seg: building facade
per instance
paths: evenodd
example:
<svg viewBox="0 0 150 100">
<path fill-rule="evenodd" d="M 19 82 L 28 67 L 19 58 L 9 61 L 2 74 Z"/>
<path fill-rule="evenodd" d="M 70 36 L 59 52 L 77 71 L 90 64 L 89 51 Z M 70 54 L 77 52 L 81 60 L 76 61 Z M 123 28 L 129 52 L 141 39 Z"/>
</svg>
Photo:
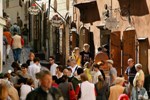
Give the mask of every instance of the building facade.
<svg viewBox="0 0 150 100">
<path fill-rule="evenodd" d="M 50 28 L 49 27 L 50 31 L 49 29 L 50 32 L 48 37 L 49 37 L 48 41 L 50 42 L 46 43 L 49 45 L 49 55 L 51 55 L 55 56 L 57 62 L 61 64 L 65 65 L 66 60 L 69 58 L 70 52 L 69 53 L 70 49 L 70 34 L 71 30 L 70 27 L 71 23 L 73 20 L 73 0 L 51 0 L 51 4 L 49 16 Z M 62 21 L 62 25 L 57 27 L 52 24 L 54 24 L 52 20 L 55 16 L 57 16 L 58 14 L 58 16 Z"/>
<path fill-rule="evenodd" d="M 0 72 L 2 72 L 2 66 L 3 62 L 2 64 L 3 58 L 2 60 L 3 56 L 3 26 L 7 24 L 6 23 L 5 19 L 3 19 L 3 1 L 1 0 L 0 3 Z"/>
<path fill-rule="evenodd" d="M 84 25 L 89 31 L 93 32 L 94 38 L 94 44 L 95 48 L 97 48 L 106 44 L 108 45 L 109 53 L 110 58 L 119 63 L 115 63 L 114 65 L 117 69 L 120 74 L 118 75 L 124 74 L 124 70 L 126 69 L 127 65 L 127 59 L 132 57 L 135 61 L 135 63 L 142 63 L 143 67 L 143 69 L 147 75 L 150 72 L 150 64 L 148 61 L 150 60 L 150 56 L 149 41 L 150 37 L 149 33 L 150 29 L 150 25 L 149 21 L 150 16 L 149 12 L 150 8 L 150 1 L 148 0 L 137 0 L 139 1 L 133 0 L 128 0 L 130 1 L 124 0 L 96 0 L 98 8 L 99 13 L 90 13 L 94 16 L 97 14 L 101 15 L 100 16 L 100 20 L 96 21 L 91 24 L 85 24 Z M 80 26 L 84 24 L 80 20 L 81 16 L 79 11 L 77 11 L 77 21 L 76 23 L 78 27 L 79 34 L 81 35 L 80 30 Z M 82 3 L 86 1 L 93 1 L 91 0 L 77 0 L 77 3 Z M 149 72 L 148 71 L 149 68 Z"/>
<path fill-rule="evenodd" d="M 27 9 L 28 11 L 27 4 L 25 3 L 21 0 L 2 0 L 3 2 L 3 8 L 4 12 L 6 12 L 9 16 L 11 20 L 11 24 L 17 23 L 17 19 L 18 15 L 23 22 L 23 24 L 28 24 L 28 14 Z"/>
</svg>

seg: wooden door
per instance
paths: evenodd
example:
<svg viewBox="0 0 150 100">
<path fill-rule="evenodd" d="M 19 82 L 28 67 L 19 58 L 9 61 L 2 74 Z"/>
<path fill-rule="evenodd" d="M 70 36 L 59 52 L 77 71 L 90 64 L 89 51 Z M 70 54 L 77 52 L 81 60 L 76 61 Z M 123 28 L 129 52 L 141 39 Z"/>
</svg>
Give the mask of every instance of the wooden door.
<svg viewBox="0 0 150 100">
<path fill-rule="evenodd" d="M 117 32 L 112 32 L 110 35 L 110 56 L 113 61 L 114 61 L 114 65 L 112 65 L 116 68 L 118 76 L 122 75 L 121 74 L 121 46 L 120 33 L 122 32 L 119 31 L 115 31 Z"/>
<path fill-rule="evenodd" d="M 123 34 L 123 40 L 122 38 L 123 44 L 123 52 L 122 57 L 123 63 L 122 61 L 123 69 L 123 75 L 125 71 L 128 66 L 127 62 L 129 58 L 133 58 L 133 59 L 136 63 L 136 31 L 134 30 L 127 30 L 129 31 L 124 31 Z"/>
<path fill-rule="evenodd" d="M 89 41 L 89 30 L 84 27 L 82 27 L 80 31 L 80 39 L 79 44 L 80 42 L 80 48 L 82 49 L 84 44 L 87 43 L 88 45 Z"/>
<path fill-rule="evenodd" d="M 148 38 L 140 40 L 139 41 L 139 63 L 141 63 L 143 67 L 142 68 L 146 76 L 147 75 L 149 74 L 148 69 L 148 47 L 149 45 Z"/>
</svg>

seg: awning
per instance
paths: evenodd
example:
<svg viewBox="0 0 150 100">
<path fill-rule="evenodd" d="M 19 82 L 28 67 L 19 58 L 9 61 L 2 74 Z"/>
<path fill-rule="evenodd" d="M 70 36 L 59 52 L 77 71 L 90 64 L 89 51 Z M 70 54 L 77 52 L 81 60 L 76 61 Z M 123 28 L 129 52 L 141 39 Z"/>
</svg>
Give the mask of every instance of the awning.
<svg viewBox="0 0 150 100">
<path fill-rule="evenodd" d="M 88 0 L 88 1 L 80 3 L 73 5 L 76 7 L 80 10 L 80 21 L 82 21 L 84 23 L 92 23 L 96 21 L 100 21 L 100 17 L 98 9 L 96 0 Z"/>
<path fill-rule="evenodd" d="M 149 14 L 148 3 L 147 5 L 147 0 L 118 0 L 120 7 L 122 17 L 123 16 L 128 16 L 130 13 L 131 17 L 132 15 L 137 16 L 143 16 Z"/>
</svg>

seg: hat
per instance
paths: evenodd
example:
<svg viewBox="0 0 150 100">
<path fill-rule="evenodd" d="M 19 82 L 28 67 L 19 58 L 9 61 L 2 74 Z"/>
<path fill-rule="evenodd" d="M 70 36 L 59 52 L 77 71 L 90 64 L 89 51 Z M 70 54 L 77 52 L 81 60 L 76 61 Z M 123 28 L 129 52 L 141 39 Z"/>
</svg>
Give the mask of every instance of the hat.
<svg viewBox="0 0 150 100">
<path fill-rule="evenodd" d="M 105 62 L 112 64 L 114 64 L 113 60 L 108 60 Z"/>
<path fill-rule="evenodd" d="M 84 65 L 84 68 L 87 68 L 89 63 L 90 62 L 86 62 Z"/>
<path fill-rule="evenodd" d="M 125 81 L 126 80 L 122 77 L 116 77 L 115 81 L 113 82 L 116 84 L 120 84 L 120 83 Z"/>
<path fill-rule="evenodd" d="M 142 65 L 139 63 L 138 62 L 135 66 L 135 68 L 142 68 Z"/>
</svg>

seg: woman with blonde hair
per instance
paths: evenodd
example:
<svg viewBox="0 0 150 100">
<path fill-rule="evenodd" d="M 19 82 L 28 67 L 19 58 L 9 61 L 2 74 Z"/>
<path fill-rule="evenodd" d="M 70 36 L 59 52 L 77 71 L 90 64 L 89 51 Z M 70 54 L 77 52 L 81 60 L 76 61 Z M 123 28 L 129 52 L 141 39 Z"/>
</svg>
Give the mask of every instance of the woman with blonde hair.
<svg viewBox="0 0 150 100">
<path fill-rule="evenodd" d="M 35 55 L 32 51 L 31 53 L 30 51 L 29 58 L 26 62 L 28 65 L 29 66 L 34 63 L 33 61 L 35 57 Z"/>
<path fill-rule="evenodd" d="M 75 59 L 77 63 L 78 66 L 81 66 L 81 60 L 80 51 L 79 47 L 75 47 L 72 53 L 72 59 Z"/>
</svg>

